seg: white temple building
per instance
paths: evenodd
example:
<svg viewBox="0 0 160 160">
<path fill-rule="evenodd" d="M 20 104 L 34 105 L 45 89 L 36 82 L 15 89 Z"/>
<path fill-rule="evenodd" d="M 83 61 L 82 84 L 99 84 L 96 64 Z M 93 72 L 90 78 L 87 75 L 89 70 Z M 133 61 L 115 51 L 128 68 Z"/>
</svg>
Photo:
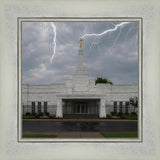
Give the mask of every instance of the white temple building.
<svg viewBox="0 0 160 160">
<path fill-rule="evenodd" d="M 131 107 L 129 104 L 129 98 L 137 96 L 138 97 L 138 84 L 128 85 L 115 85 L 100 83 L 95 84 L 95 79 L 89 78 L 85 71 L 83 64 L 83 53 L 82 42 L 80 39 L 80 47 L 78 53 L 79 58 L 79 62 L 76 69 L 76 73 L 72 77 L 71 79 L 67 79 L 65 83 L 47 84 L 48 85 L 36 84 L 22 84 L 22 107 L 24 116 L 27 112 L 35 114 L 45 113 L 54 114 L 58 118 L 66 118 L 71 116 L 76 118 L 80 116 L 85 118 L 85 116 L 105 118 L 107 114 L 111 114 L 111 112 L 120 113 L 131 113 Z"/>
</svg>

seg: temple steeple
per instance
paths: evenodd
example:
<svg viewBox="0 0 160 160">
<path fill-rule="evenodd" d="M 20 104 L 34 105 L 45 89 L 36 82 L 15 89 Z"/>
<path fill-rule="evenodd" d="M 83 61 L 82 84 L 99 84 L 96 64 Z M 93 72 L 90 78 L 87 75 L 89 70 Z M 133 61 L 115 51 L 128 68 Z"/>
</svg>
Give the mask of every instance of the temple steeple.
<svg viewBox="0 0 160 160">
<path fill-rule="evenodd" d="M 82 39 L 80 39 L 80 46 L 78 54 L 78 65 L 76 70 L 76 74 L 80 75 L 84 75 L 85 73 L 84 67 L 83 64 L 83 54 L 82 43 Z"/>
<path fill-rule="evenodd" d="M 80 37 L 80 47 L 82 47 L 82 39 Z"/>
</svg>

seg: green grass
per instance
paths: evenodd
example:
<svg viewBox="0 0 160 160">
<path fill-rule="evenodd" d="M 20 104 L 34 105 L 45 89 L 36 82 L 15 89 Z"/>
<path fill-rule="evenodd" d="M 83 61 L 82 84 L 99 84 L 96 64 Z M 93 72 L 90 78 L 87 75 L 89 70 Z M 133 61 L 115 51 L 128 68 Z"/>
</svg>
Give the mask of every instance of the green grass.
<svg viewBox="0 0 160 160">
<path fill-rule="evenodd" d="M 25 119 L 34 119 L 36 117 L 34 116 L 26 116 L 24 114 L 22 118 Z"/>
<path fill-rule="evenodd" d="M 132 120 L 137 120 L 138 118 L 138 116 L 136 115 L 122 115 L 121 118 L 120 117 L 115 115 L 107 114 L 107 118 L 110 119 L 120 119 L 123 118 L 121 119 Z"/>
<path fill-rule="evenodd" d="M 132 120 L 137 120 L 138 119 L 137 115 L 125 115 L 123 116 L 125 119 Z"/>
<path fill-rule="evenodd" d="M 58 136 L 55 135 L 44 135 L 34 134 L 36 135 L 28 134 L 23 134 L 23 136 L 21 137 L 26 138 L 54 138 Z"/>
<path fill-rule="evenodd" d="M 101 132 L 102 135 L 106 138 L 137 138 L 138 137 L 138 133 L 136 132 Z"/>
</svg>

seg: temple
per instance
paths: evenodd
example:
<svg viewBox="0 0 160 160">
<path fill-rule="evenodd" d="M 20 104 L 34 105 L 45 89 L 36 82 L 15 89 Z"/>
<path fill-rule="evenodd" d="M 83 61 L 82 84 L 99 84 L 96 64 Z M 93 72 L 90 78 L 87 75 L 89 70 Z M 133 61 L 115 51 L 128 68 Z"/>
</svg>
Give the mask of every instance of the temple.
<svg viewBox="0 0 160 160">
<path fill-rule="evenodd" d="M 85 69 L 83 65 L 83 56 L 82 39 L 80 39 L 80 47 L 78 53 L 78 64 L 76 68 L 76 72 L 71 79 L 67 79 L 65 83 L 60 83 L 44 85 L 40 84 L 32 85 L 34 84 L 22 84 L 22 106 L 23 116 L 27 113 L 35 114 L 39 114 L 43 113 L 45 114 L 50 113 L 48 114 L 53 114 L 58 118 L 68 118 L 72 117 L 77 118 L 82 117 L 80 118 L 90 117 L 105 118 L 107 114 L 111 114 L 112 112 L 117 113 L 128 113 L 132 112 L 132 108 L 129 104 L 129 98 L 137 96 L 138 97 L 138 84 L 126 85 L 114 85 L 101 83 L 95 84 L 95 79 L 90 79 L 86 73 L 85 74 Z"/>
</svg>

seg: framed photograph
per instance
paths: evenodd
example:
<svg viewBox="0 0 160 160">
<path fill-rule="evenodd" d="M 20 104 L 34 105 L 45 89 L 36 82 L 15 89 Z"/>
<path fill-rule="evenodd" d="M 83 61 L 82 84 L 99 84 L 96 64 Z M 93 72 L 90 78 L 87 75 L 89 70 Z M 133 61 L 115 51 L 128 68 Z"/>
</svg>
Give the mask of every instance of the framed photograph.
<svg viewBox="0 0 160 160">
<path fill-rule="evenodd" d="M 130 1 L 92 1 L 88 0 L 84 2 L 74 1 L 49 1 L 45 2 L 39 1 L 28 2 L 12 1 L 8 0 L 1 3 L 0 16 L 1 21 L 0 30 L 0 62 L 1 66 L 0 75 L 1 79 L 0 84 L 1 91 L 0 98 L 0 158 L 9 160 L 30 159 L 105 159 L 135 159 L 140 160 L 145 159 L 154 160 L 160 158 L 159 149 L 160 144 L 159 131 L 159 111 L 159 67 L 159 46 L 160 40 L 158 27 L 160 23 L 159 1 L 135 1 L 131 3 Z"/>
<path fill-rule="evenodd" d="M 55 142 L 59 141 L 68 142 L 75 142 L 79 141 L 88 142 L 126 142 L 130 141 L 137 142 L 141 141 L 142 125 L 141 115 L 142 111 L 142 77 L 141 79 L 142 71 L 142 18 L 136 18 L 67 18 L 25 18 L 21 17 L 17 19 L 19 31 L 18 36 L 19 54 L 19 84 L 19 141 L 30 142 Z"/>
</svg>

